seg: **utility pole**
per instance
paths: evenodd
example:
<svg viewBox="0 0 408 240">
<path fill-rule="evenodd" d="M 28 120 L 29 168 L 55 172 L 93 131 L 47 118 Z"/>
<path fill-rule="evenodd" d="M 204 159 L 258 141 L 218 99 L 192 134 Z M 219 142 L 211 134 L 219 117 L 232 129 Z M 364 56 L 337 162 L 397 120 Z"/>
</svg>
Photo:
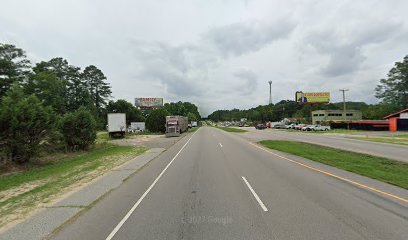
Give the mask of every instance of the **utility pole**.
<svg viewBox="0 0 408 240">
<path fill-rule="evenodd" d="M 272 98 L 271 89 L 272 81 L 270 81 L 268 82 L 270 86 L 269 97 L 269 104 L 272 104 Z"/>
<path fill-rule="evenodd" d="M 345 93 L 345 92 L 350 90 L 346 89 L 341 89 L 338 91 L 341 91 L 343 95 L 343 109 L 344 119 L 346 123 L 347 121 L 346 112 L 346 108 Z M 348 123 L 347 126 L 349 126 Z"/>
</svg>

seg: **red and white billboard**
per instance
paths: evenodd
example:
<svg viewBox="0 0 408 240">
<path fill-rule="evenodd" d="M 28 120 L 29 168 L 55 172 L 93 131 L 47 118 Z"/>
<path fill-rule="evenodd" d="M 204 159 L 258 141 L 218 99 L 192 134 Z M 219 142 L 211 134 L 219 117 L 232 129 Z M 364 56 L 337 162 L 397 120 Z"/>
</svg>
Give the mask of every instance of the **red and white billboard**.
<svg viewBox="0 0 408 240">
<path fill-rule="evenodd" d="M 163 98 L 135 98 L 135 106 L 139 108 L 158 108 L 163 106 Z"/>
</svg>

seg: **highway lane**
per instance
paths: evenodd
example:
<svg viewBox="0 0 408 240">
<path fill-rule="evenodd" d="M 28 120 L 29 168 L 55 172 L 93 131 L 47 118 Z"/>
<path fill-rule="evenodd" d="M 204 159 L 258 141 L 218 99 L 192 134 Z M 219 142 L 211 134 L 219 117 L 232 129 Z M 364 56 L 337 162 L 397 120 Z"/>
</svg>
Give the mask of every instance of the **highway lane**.
<svg viewBox="0 0 408 240">
<path fill-rule="evenodd" d="M 355 186 L 348 183 L 278 158 L 253 146 L 235 135 L 213 128 L 203 127 L 193 136 L 186 137 L 127 181 L 118 189 L 107 196 L 63 228 L 51 238 L 56 239 L 106 239 L 111 233 L 112 239 L 408 239 L 408 204 Z M 401 192 L 406 199 L 408 194 L 405 190 Z M 128 217 L 118 226 L 128 212 Z M 138 201 L 137 207 L 130 211 Z"/>
<path fill-rule="evenodd" d="M 401 161 L 408 162 L 408 146 L 392 144 L 372 142 L 362 140 L 352 139 L 340 136 L 336 136 L 325 134 L 311 134 L 299 132 L 290 132 L 279 130 L 268 129 L 264 130 L 257 130 L 252 127 L 244 129 L 249 131 L 249 133 L 242 134 L 247 140 L 256 142 L 267 139 L 282 140 L 301 141 L 311 143 L 357 152 L 379 156 Z"/>
</svg>

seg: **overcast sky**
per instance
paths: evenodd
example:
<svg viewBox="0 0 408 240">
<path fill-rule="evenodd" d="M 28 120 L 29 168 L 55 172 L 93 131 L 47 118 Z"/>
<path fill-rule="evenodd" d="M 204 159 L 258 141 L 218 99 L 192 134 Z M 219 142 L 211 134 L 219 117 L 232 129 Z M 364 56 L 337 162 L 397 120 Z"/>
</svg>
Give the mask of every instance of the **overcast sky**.
<svg viewBox="0 0 408 240">
<path fill-rule="evenodd" d="M 374 96 L 374 89 L 379 80 L 385 76 L 394 63 L 408 54 L 408 1 L 404 0 L 349 0 L 340 1 L 242 0 L 126 0 L 107 1 L 103 0 L 0 0 L 0 42 L 13 44 L 24 49 L 33 63 L 59 56 L 67 59 L 70 64 L 83 68 L 91 64 L 96 65 L 107 75 L 115 99 L 125 99 L 133 103 L 135 97 L 163 97 L 165 102 L 178 101 L 189 101 L 195 103 L 204 116 L 217 109 L 248 108 L 268 103 L 269 95 L 268 81 L 273 80 L 272 88 L 273 102 L 285 99 L 294 99 L 294 91 L 330 91 L 334 102 L 341 101 L 340 88 L 349 88 L 347 100 L 374 103 L 378 101 Z"/>
</svg>

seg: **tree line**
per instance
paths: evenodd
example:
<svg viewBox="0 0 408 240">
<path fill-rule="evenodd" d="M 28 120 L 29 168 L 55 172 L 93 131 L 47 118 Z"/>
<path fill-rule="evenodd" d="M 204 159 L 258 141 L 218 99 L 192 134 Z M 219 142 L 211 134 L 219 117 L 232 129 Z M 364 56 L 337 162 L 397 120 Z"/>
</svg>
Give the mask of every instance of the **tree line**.
<svg viewBox="0 0 408 240">
<path fill-rule="evenodd" d="M 69 64 L 67 60 L 59 57 L 33 64 L 27 58 L 25 51 L 13 45 L 0 43 L 0 154 L 10 160 L 19 163 L 27 162 L 39 153 L 43 149 L 50 151 L 88 149 L 94 142 L 96 138 L 96 130 L 104 127 L 106 120 L 107 100 L 111 95 L 111 88 L 104 73 L 94 65 L 87 66 L 83 70 L 79 67 Z"/>
<path fill-rule="evenodd" d="M 138 109 L 131 103 L 124 100 L 108 101 L 112 92 L 106 76 L 99 68 L 93 65 L 86 66 L 83 70 L 79 67 L 70 64 L 66 59 L 59 57 L 33 64 L 28 59 L 24 50 L 13 45 L 0 43 L 0 158 L 9 160 L 18 163 L 26 163 L 43 151 L 71 151 L 88 149 L 96 141 L 96 130 L 106 129 L 107 119 L 107 113 L 114 112 L 126 113 L 126 123 L 145 121 L 150 131 L 155 132 L 164 132 L 165 116 L 170 115 L 179 115 L 188 116 L 190 120 L 197 120 L 201 118 L 197 106 L 188 102 L 166 103 L 163 108 L 153 110 L 149 109 L 143 110 Z"/>
<path fill-rule="evenodd" d="M 177 102 L 165 103 L 163 107 L 158 109 L 150 110 L 144 110 L 147 116 L 146 121 L 146 126 L 150 131 L 155 132 L 160 132 L 165 133 L 165 117 L 171 115 L 187 116 L 190 122 L 193 121 L 197 121 L 201 119 L 201 116 L 196 105 L 192 103 L 188 102 L 182 102 L 181 101 Z"/>
<path fill-rule="evenodd" d="M 376 120 L 402 109 L 408 108 L 408 55 L 400 62 L 396 62 L 385 78 L 381 79 L 375 90 L 375 96 L 381 100 L 378 104 L 369 104 L 362 102 L 346 102 L 347 109 L 361 110 L 363 115 L 363 119 Z M 242 118 L 246 118 L 251 121 L 257 122 L 274 121 L 279 121 L 285 118 L 296 118 L 309 123 L 311 119 L 311 111 L 323 109 L 332 110 L 338 110 L 343 109 L 343 102 L 335 103 L 307 105 L 299 104 L 292 100 L 283 100 L 275 104 L 262 105 L 246 110 L 235 109 L 229 110 L 216 110 L 207 117 L 214 121 L 237 121 Z"/>
</svg>

